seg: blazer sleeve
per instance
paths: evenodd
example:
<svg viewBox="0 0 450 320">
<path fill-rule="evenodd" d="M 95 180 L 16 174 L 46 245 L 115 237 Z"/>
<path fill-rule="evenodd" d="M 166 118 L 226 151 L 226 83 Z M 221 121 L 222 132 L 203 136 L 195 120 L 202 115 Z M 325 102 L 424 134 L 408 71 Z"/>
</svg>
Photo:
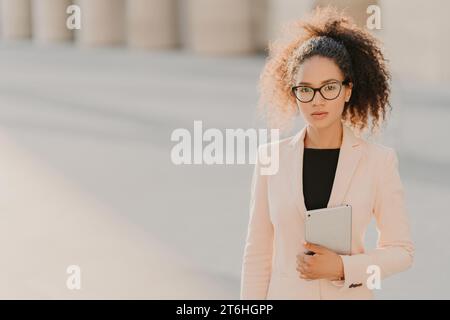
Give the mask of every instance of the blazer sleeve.
<svg viewBox="0 0 450 320">
<path fill-rule="evenodd" d="M 341 255 L 344 267 L 344 272 L 345 280 L 332 282 L 336 285 L 343 286 L 342 290 L 346 289 L 351 290 L 356 287 L 367 286 L 367 280 L 371 273 L 368 273 L 368 267 L 372 265 L 378 266 L 380 270 L 382 280 L 391 275 L 406 270 L 412 265 L 414 256 L 414 246 L 410 234 L 410 227 L 405 206 L 404 192 L 398 169 L 398 159 L 396 153 L 393 149 L 388 148 L 385 163 L 378 177 L 375 202 L 373 209 L 373 213 L 375 218 L 378 234 L 377 248 L 367 253 L 348 256 L 346 255 Z"/>
<path fill-rule="evenodd" d="M 254 169 L 251 186 L 251 195 L 248 226 L 243 259 L 241 281 L 240 299 L 266 299 L 272 270 L 273 236 L 274 232 L 269 213 L 267 175 L 261 175 L 259 159 L 257 160 Z"/>
</svg>

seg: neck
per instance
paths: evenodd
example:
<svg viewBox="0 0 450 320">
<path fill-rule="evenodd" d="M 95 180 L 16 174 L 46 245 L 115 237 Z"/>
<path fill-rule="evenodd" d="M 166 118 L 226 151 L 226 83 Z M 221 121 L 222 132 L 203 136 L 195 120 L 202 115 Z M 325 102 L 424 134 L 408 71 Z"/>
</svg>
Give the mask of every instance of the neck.
<svg viewBox="0 0 450 320">
<path fill-rule="evenodd" d="M 306 133 L 304 141 L 304 146 L 308 148 L 329 149 L 336 148 L 340 148 L 341 146 L 343 134 L 343 129 L 341 121 L 339 121 L 334 124 L 326 128 L 315 128 L 309 125 L 307 126 Z"/>
</svg>

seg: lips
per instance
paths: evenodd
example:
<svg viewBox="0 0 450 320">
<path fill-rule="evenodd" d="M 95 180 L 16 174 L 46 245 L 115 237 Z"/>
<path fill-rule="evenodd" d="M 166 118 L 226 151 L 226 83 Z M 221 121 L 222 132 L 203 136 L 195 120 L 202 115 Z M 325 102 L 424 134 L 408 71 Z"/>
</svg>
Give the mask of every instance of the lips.
<svg viewBox="0 0 450 320">
<path fill-rule="evenodd" d="M 324 119 L 328 116 L 328 112 L 321 112 L 317 111 L 313 113 L 312 112 L 311 117 L 316 120 L 320 120 Z"/>
</svg>

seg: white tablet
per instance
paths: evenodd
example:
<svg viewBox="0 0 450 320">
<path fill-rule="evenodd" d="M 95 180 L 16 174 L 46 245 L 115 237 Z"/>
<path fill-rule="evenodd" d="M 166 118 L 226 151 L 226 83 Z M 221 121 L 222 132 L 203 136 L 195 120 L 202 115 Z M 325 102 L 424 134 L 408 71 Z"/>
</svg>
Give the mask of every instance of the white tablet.
<svg viewBox="0 0 450 320">
<path fill-rule="evenodd" d="M 319 209 L 306 211 L 305 230 L 305 241 L 323 246 L 339 254 L 346 255 L 351 255 L 352 227 L 352 212 L 350 204 L 336 207 Z"/>
</svg>

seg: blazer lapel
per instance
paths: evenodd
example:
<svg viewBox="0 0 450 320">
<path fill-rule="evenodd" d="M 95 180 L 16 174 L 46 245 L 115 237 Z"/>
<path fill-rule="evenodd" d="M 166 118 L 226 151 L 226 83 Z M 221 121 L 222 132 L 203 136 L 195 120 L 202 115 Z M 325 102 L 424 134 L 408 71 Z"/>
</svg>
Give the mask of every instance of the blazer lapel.
<svg viewBox="0 0 450 320">
<path fill-rule="evenodd" d="M 342 205 L 349 187 L 356 168 L 361 158 L 361 152 L 360 143 L 350 128 L 344 125 L 343 126 L 343 137 L 335 176 L 331 193 L 327 207 L 333 207 Z"/>
<path fill-rule="evenodd" d="M 293 161 L 289 164 L 291 164 L 289 178 L 291 182 L 291 190 L 293 191 L 293 195 L 297 208 L 300 213 L 301 217 L 305 218 L 305 214 L 306 208 L 304 201 L 302 182 L 303 168 L 304 139 L 306 134 L 306 126 L 295 135 L 290 144 L 293 149 Z"/>
<path fill-rule="evenodd" d="M 327 207 L 333 207 L 342 205 L 347 191 L 350 185 L 353 175 L 361 157 L 361 152 L 360 143 L 350 128 L 343 124 L 343 137 L 339 155 L 337 167 L 331 193 Z M 303 162 L 304 140 L 306 133 L 306 126 L 294 136 L 290 143 L 294 153 L 291 165 L 289 178 L 291 182 L 291 187 L 297 208 L 303 218 L 305 217 L 306 207 L 303 194 Z"/>
</svg>

